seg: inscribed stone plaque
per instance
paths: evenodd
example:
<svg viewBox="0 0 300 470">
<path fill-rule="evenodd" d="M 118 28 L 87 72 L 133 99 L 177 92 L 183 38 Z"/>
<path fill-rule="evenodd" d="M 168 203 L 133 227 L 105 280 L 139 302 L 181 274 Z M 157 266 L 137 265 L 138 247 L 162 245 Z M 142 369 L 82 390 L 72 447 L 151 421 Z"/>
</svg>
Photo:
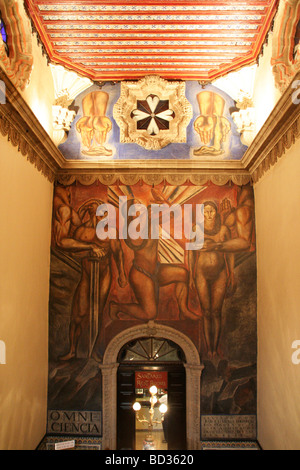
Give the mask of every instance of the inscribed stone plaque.
<svg viewBox="0 0 300 470">
<path fill-rule="evenodd" d="M 48 423 L 47 430 L 49 434 L 59 434 L 86 435 L 101 436 L 101 412 L 97 411 L 74 411 L 52 410 L 48 410 Z"/>
<path fill-rule="evenodd" d="M 233 415 L 207 416 L 201 416 L 201 439 L 249 439 L 256 440 L 256 415 Z"/>
</svg>

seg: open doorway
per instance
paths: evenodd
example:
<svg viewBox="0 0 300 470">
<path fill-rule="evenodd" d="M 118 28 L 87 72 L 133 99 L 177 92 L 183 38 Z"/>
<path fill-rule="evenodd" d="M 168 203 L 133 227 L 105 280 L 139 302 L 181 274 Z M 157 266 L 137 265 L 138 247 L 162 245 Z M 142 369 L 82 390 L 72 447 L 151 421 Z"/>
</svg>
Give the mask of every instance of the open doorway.
<svg viewBox="0 0 300 470">
<path fill-rule="evenodd" d="M 174 343 L 165 339 L 151 337 L 137 339 L 127 344 L 121 349 L 118 359 L 119 365 L 117 387 L 118 392 L 117 415 L 117 446 L 119 450 L 184 450 L 186 446 L 186 390 L 185 357 L 180 347 Z M 167 411 L 159 409 L 162 404 L 167 405 Z M 134 403 L 138 403 L 138 411 L 134 411 L 133 407 Z M 155 387 L 154 393 L 150 393 L 151 387 Z"/>
<path fill-rule="evenodd" d="M 165 370 L 135 370 L 135 403 L 133 407 L 135 410 L 135 450 L 168 450 L 168 418 L 169 414 L 168 405 L 168 372 Z"/>
</svg>

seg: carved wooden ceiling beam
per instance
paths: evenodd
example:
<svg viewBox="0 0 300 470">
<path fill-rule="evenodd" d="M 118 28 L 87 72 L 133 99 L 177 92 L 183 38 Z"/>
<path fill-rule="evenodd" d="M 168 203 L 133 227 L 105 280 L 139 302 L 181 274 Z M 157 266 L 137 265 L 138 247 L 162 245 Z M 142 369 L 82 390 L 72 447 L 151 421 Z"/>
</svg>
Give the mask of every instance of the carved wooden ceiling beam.
<svg viewBox="0 0 300 470">
<path fill-rule="evenodd" d="M 91 1 L 73 0 L 25 0 L 25 6 L 34 28 L 43 44 L 50 61 L 55 64 L 59 64 L 94 81 L 104 81 L 136 80 L 148 75 L 156 74 L 166 79 L 199 80 L 211 81 L 241 67 L 254 63 L 257 59 L 276 13 L 279 0 L 236 0 L 232 2 L 170 0 L 165 4 L 157 0 L 121 0 L 116 1 L 96 0 Z"/>
</svg>

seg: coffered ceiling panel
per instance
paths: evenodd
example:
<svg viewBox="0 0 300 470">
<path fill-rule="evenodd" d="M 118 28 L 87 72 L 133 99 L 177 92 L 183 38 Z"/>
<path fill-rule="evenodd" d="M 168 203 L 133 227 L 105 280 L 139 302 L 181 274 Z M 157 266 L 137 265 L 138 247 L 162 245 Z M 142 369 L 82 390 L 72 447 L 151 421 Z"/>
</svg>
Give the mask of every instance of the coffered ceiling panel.
<svg viewBox="0 0 300 470">
<path fill-rule="evenodd" d="M 52 62 L 66 67 L 95 81 L 131 79 L 138 79 L 146 75 L 157 74 L 166 79 L 174 79 L 211 81 L 256 60 L 269 30 L 277 8 L 278 0 L 237 0 L 231 1 L 209 0 L 205 1 L 175 0 L 35 0 L 25 0 L 28 12 Z"/>
</svg>

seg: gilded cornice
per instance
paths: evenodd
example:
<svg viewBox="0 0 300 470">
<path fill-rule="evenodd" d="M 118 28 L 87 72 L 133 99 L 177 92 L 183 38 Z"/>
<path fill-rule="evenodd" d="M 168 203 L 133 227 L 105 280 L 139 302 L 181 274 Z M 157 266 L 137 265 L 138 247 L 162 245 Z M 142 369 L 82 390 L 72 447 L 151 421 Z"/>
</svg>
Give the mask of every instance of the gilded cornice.
<svg viewBox="0 0 300 470">
<path fill-rule="evenodd" d="M 300 71 L 294 78 L 282 96 L 243 157 L 242 163 L 245 169 L 249 171 L 253 183 L 257 183 L 262 176 L 276 163 L 295 142 L 300 137 L 300 106 L 295 99 L 295 89 L 293 86 L 294 83 L 300 80 Z"/>
<path fill-rule="evenodd" d="M 102 173 L 97 172 L 81 173 L 60 172 L 57 176 L 57 181 L 61 184 L 68 185 L 72 184 L 76 181 L 83 185 L 89 185 L 98 181 L 103 184 L 108 185 L 116 184 L 133 185 L 142 182 L 151 185 L 158 185 L 164 182 L 173 185 L 181 185 L 190 182 L 198 186 L 203 185 L 210 181 L 217 185 L 221 186 L 231 182 L 238 185 L 247 185 L 251 180 L 249 173 L 218 172 L 192 171 L 188 173 L 178 170 L 171 173 L 166 171 L 152 170 L 145 172 L 139 170 L 138 172 L 130 171 L 126 173 L 122 171 L 108 173 L 107 170 Z"/>
<path fill-rule="evenodd" d="M 17 147 L 21 154 L 25 157 L 45 176 L 52 182 L 54 181 L 58 171 L 62 166 L 64 162 L 63 157 L 51 139 L 14 85 L 8 78 L 0 67 L 0 80 L 5 84 L 5 94 L 6 100 L 5 104 L 0 104 L 0 132 L 3 136 L 7 137 L 14 147 Z"/>
<path fill-rule="evenodd" d="M 7 136 L 13 145 L 52 182 L 56 181 L 65 184 L 72 184 L 77 181 L 85 185 L 92 184 L 97 181 L 109 185 L 118 181 L 123 184 L 134 184 L 141 181 L 155 185 L 164 181 L 170 184 L 183 184 L 188 181 L 196 185 L 201 185 L 209 181 L 220 186 L 231 182 L 238 185 L 256 183 L 267 170 L 276 163 L 293 144 L 300 135 L 300 110 L 299 105 L 294 104 L 292 98 L 295 91 L 291 84 L 284 93 L 264 125 L 243 157 L 242 161 L 225 161 L 221 162 L 192 160 L 152 161 L 147 160 L 94 162 L 74 161 L 67 161 L 63 156 L 18 91 L 0 68 L 0 78 L 6 85 L 6 104 L 0 105 L 0 131 L 3 136 Z M 293 79 L 300 79 L 300 72 Z"/>
</svg>

